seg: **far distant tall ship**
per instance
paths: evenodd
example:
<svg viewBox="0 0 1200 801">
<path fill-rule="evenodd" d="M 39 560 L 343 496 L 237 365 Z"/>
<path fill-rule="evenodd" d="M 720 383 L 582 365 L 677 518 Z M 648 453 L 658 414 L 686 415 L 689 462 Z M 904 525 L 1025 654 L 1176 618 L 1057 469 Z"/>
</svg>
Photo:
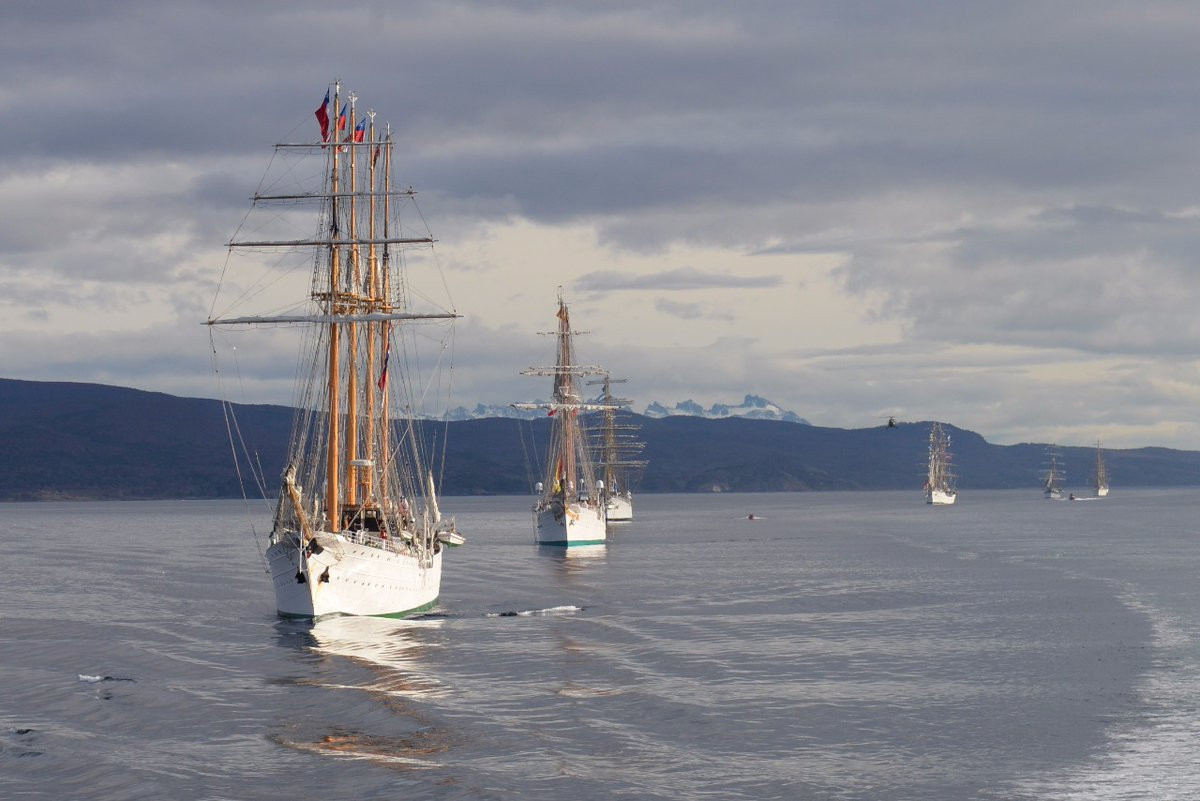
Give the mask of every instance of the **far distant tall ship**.
<svg viewBox="0 0 1200 801">
<path fill-rule="evenodd" d="M 536 540 L 539 545 L 565 546 L 600 545 L 606 542 L 607 515 L 603 496 L 603 482 L 598 480 L 580 412 L 605 410 L 606 405 L 584 403 L 577 385 L 577 378 L 587 375 L 600 375 L 605 372 L 597 367 L 585 367 L 576 365 L 568 309 L 560 295 L 557 316 L 557 357 L 555 366 L 527 369 L 522 374 L 553 377 L 553 394 L 550 403 L 513 403 L 516 409 L 546 409 L 553 419 L 545 480 L 537 485 L 538 499 L 533 507 L 536 529 Z"/>
<path fill-rule="evenodd" d="M 1096 457 L 1094 477 L 1094 486 L 1096 497 L 1106 497 L 1109 492 L 1109 480 L 1105 463 L 1102 449 L 1099 441 L 1097 441 L 1096 448 Z"/>
<path fill-rule="evenodd" d="M 1062 457 L 1055 445 L 1051 445 L 1046 452 L 1048 463 L 1044 480 L 1044 498 L 1059 500 L 1063 498 L 1062 481 L 1065 477 L 1065 471 L 1062 465 Z"/>
<path fill-rule="evenodd" d="M 931 425 L 929 441 L 929 453 L 928 472 L 925 487 L 927 504 L 940 505 L 950 505 L 955 503 L 957 495 L 955 484 L 955 477 L 951 469 L 950 438 L 937 421 Z"/>
<path fill-rule="evenodd" d="M 634 458 L 644 449 L 645 444 L 635 439 L 640 427 L 634 423 L 618 419 L 618 411 L 628 407 L 631 401 L 613 396 L 611 389 L 612 383 L 625 383 L 626 379 L 613 379 L 606 372 L 602 379 L 587 383 L 602 385 L 602 394 L 598 401 L 605 407 L 602 413 L 602 423 L 593 441 L 603 482 L 601 497 L 605 505 L 608 522 L 630 522 L 633 518 L 633 504 L 632 483 L 636 473 L 646 466 L 646 461 Z"/>
</svg>

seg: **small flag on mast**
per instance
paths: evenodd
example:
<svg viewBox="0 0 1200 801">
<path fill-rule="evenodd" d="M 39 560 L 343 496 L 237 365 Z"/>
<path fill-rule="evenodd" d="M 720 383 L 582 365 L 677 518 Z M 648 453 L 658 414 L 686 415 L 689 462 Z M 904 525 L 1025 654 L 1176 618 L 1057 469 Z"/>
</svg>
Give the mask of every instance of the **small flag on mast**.
<svg viewBox="0 0 1200 801">
<path fill-rule="evenodd" d="M 327 89 L 324 100 L 321 106 L 316 110 L 315 115 L 321 129 L 322 141 L 327 143 L 329 136 L 329 123 L 328 106 L 330 98 L 328 89 Z"/>
<path fill-rule="evenodd" d="M 385 352 L 381 373 L 377 383 L 378 389 L 382 392 L 386 390 L 388 365 L 390 357 L 390 339 Z"/>
</svg>

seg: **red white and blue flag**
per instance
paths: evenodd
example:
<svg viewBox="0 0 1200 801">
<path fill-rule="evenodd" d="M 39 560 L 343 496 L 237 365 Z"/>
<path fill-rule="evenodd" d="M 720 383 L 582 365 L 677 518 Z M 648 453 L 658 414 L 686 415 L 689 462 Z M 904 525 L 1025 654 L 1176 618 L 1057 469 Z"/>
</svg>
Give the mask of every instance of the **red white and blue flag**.
<svg viewBox="0 0 1200 801">
<path fill-rule="evenodd" d="M 327 143 L 329 136 L 329 123 L 328 106 L 330 98 L 328 88 L 324 100 L 321 106 L 316 110 L 315 115 L 321 129 L 322 141 Z"/>
<path fill-rule="evenodd" d="M 390 357 L 390 339 L 385 351 L 381 373 L 377 383 L 378 389 L 382 392 L 386 390 L 388 365 Z"/>
</svg>

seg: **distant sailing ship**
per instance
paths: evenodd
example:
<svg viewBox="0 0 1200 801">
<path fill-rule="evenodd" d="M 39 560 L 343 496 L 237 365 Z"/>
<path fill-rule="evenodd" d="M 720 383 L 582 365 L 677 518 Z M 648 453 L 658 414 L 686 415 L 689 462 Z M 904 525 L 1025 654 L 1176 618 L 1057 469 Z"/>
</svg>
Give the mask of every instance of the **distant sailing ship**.
<svg viewBox="0 0 1200 801">
<path fill-rule="evenodd" d="M 937 421 L 931 424 L 929 440 L 929 456 L 927 478 L 925 486 L 927 504 L 940 505 L 955 504 L 957 491 L 954 485 L 955 477 L 951 469 L 950 438 Z"/>
<path fill-rule="evenodd" d="M 602 393 L 599 402 L 605 407 L 602 413 L 602 423 L 593 440 L 593 448 L 598 457 L 598 464 L 602 477 L 603 487 L 601 497 L 606 509 L 608 522 L 627 522 L 633 520 L 633 499 L 631 483 L 636 472 L 646 466 L 646 461 L 632 458 L 641 452 L 646 445 L 636 439 L 636 432 L 640 430 L 640 426 L 617 418 L 619 411 L 628 407 L 632 401 L 612 396 L 611 383 L 625 383 L 627 379 L 613 379 L 606 372 L 601 380 L 587 382 L 602 385 Z"/>
<path fill-rule="evenodd" d="M 413 308 L 401 247 L 431 247 L 432 237 L 401 234 L 397 207 L 414 199 L 412 190 L 398 191 L 392 186 L 393 144 L 390 129 L 376 130 L 373 111 L 358 119 L 354 94 L 343 104 L 339 83 L 332 88 L 333 108 L 343 110 L 331 127 L 328 92 L 316 113 L 322 136 L 319 142 L 276 145 L 276 159 L 315 157 L 323 163 L 322 185 L 290 193 L 255 194 L 253 207 L 317 205 L 315 233 L 298 240 L 232 241 L 229 249 L 298 254 L 308 269 L 294 296 L 282 298 L 284 281 L 263 282 L 238 298 L 235 304 L 270 290 L 280 295 L 269 303 L 290 303 L 285 313 L 268 316 L 210 316 L 208 326 L 280 324 L 304 329 L 292 436 L 265 556 L 274 587 L 276 606 L 280 615 L 311 618 L 329 614 L 404 616 L 433 607 L 439 596 L 444 546 L 463 542 L 452 521 L 442 517 L 436 500 L 431 455 L 411 417 L 425 384 L 411 384 L 405 368 L 414 347 L 413 325 L 445 324 L 459 315 L 443 309 L 421 313 Z M 291 212 L 275 210 L 269 217 L 278 224 Z"/>
<path fill-rule="evenodd" d="M 1094 488 L 1097 497 L 1106 497 L 1109 492 L 1109 481 L 1102 449 L 1099 441 L 1097 441 L 1096 448 L 1096 457 L 1094 477 Z"/>
<path fill-rule="evenodd" d="M 597 367 L 584 367 L 576 364 L 568 308 L 560 295 L 558 302 L 556 341 L 556 364 L 551 367 L 536 367 L 523 371 L 524 375 L 553 376 L 553 393 L 550 403 L 512 403 L 516 409 L 546 409 L 552 418 L 552 429 L 544 482 L 539 482 L 535 488 L 539 495 L 533 509 L 537 542 L 541 545 L 564 546 L 600 545 L 606 542 L 607 515 L 603 495 L 603 482 L 597 478 L 593 458 L 580 412 L 606 410 L 607 405 L 583 402 L 577 379 L 587 375 L 601 375 L 604 371 Z"/>
<path fill-rule="evenodd" d="M 1044 481 L 1044 497 L 1048 499 L 1063 499 L 1063 494 L 1061 484 L 1065 476 L 1065 472 L 1060 463 L 1062 458 L 1056 446 L 1049 446 L 1046 452 L 1048 464 Z"/>
</svg>

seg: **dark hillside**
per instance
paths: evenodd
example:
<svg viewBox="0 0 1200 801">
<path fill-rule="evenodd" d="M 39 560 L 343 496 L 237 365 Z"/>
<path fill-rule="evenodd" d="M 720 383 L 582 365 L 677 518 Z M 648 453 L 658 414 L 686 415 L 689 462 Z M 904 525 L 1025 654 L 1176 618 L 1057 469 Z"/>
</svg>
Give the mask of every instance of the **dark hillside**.
<svg viewBox="0 0 1200 801">
<path fill-rule="evenodd" d="M 102 385 L 0 379 L 0 500 L 236 497 L 240 495 L 222 403 Z M 678 416 L 656 419 L 633 416 L 641 426 L 648 465 L 639 490 L 651 492 L 776 491 L 883 489 L 921 489 L 928 439 L 929 423 L 902 423 L 895 428 L 835 429 L 788 422 Z M 490 419 L 421 423 L 422 435 L 439 447 L 445 443 L 445 458 L 433 467 L 440 476 L 442 494 L 527 494 L 540 474 L 550 420 Z M 960 488 L 1039 488 L 1045 445 L 994 446 L 975 433 L 948 426 Z M 1200 486 L 1200 453 L 1159 448 L 1106 451 L 1113 486 Z M 293 412 L 279 405 L 234 406 L 239 433 L 263 469 L 269 491 L 274 491 L 285 453 Z M 1091 448 L 1063 447 L 1068 489 L 1087 487 L 1095 455 Z"/>
</svg>

